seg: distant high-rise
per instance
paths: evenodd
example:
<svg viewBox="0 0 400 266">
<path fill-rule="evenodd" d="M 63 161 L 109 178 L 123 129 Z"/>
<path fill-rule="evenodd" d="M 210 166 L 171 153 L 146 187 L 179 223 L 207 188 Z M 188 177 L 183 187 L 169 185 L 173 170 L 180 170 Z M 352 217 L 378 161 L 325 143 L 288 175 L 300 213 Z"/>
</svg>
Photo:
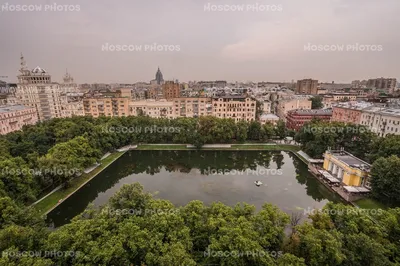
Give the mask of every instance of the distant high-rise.
<svg viewBox="0 0 400 266">
<path fill-rule="evenodd" d="M 396 78 L 378 78 L 374 79 L 369 79 L 367 83 L 367 87 L 370 87 L 375 88 L 379 90 L 383 90 L 387 93 L 392 94 L 394 91 L 396 87 L 397 83 Z"/>
<path fill-rule="evenodd" d="M 21 53 L 21 62 L 20 75 L 18 75 L 18 82 L 15 95 L 19 102 L 25 106 L 35 108 L 40 122 L 48 119 L 64 117 L 74 115 L 83 115 L 83 107 L 81 101 L 69 101 L 67 93 L 72 93 L 77 92 L 76 84 L 74 85 L 72 76 L 67 72 L 62 85 L 51 81 L 51 75 L 45 70 L 39 66 L 30 71 L 27 67 L 24 58 Z"/>
<path fill-rule="evenodd" d="M 302 80 L 298 80 L 296 86 L 296 93 L 303 94 L 317 94 L 318 88 L 318 80 L 308 79 L 304 79 Z"/>
<path fill-rule="evenodd" d="M 157 84 L 159 85 L 163 84 L 164 81 L 163 76 L 159 68 L 158 69 L 156 73 L 155 79 Z"/>
</svg>

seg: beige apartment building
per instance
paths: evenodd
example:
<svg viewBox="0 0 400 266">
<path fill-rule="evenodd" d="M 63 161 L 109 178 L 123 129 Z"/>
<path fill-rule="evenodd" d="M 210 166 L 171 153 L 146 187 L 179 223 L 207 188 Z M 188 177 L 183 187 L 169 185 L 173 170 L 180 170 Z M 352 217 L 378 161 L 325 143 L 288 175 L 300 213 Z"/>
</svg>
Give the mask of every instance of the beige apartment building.
<svg viewBox="0 0 400 266">
<path fill-rule="evenodd" d="M 170 118 L 175 118 L 176 116 L 174 110 L 174 105 L 173 101 L 168 101 L 164 99 L 162 100 L 149 100 L 131 101 L 129 104 L 129 110 L 130 115 L 135 116 L 142 115 L 146 115 L 150 117 L 157 118 L 163 118 L 161 117 Z"/>
<path fill-rule="evenodd" d="M 296 93 L 301 94 L 311 94 L 313 95 L 318 94 L 318 80 L 308 79 L 304 79 L 302 80 L 298 80 L 296 86 Z"/>
<path fill-rule="evenodd" d="M 295 97 L 295 98 L 283 100 L 278 103 L 277 110 L 277 114 L 279 118 L 285 121 L 286 121 L 286 116 L 289 111 L 298 109 L 303 110 L 310 110 L 311 108 L 312 103 L 310 99 L 306 97 L 300 97 L 302 98 Z"/>
<path fill-rule="evenodd" d="M 237 122 L 241 120 L 250 121 L 254 121 L 256 117 L 256 102 L 254 99 L 244 96 L 223 96 L 217 97 L 212 98 L 212 115 L 219 118 L 232 118 Z"/>
<path fill-rule="evenodd" d="M 212 100 L 211 98 L 201 97 L 182 97 L 180 98 L 175 98 L 173 99 L 174 105 L 174 111 L 176 116 L 181 117 L 196 117 L 203 116 L 212 115 Z"/>
<path fill-rule="evenodd" d="M 37 67 L 32 70 L 28 70 L 23 56 L 21 56 L 21 62 L 20 75 L 18 75 L 18 82 L 15 94 L 16 99 L 17 98 L 18 102 L 25 106 L 34 108 L 36 110 L 39 120 L 42 121 L 53 118 L 60 118 L 70 116 L 71 112 L 77 115 L 83 115 L 83 110 L 82 101 L 80 100 L 74 103 L 69 99 L 67 94 L 70 93 L 78 92 L 77 86 L 73 82 L 72 78 L 67 72 L 64 78 L 64 83 L 62 84 L 55 83 L 51 81 L 51 76 L 44 69 Z M 67 103 L 72 105 L 70 106 L 66 106 Z M 69 110 L 67 113 L 65 107 Z"/>
<path fill-rule="evenodd" d="M 105 116 L 124 116 L 131 115 L 133 116 L 144 115 L 156 118 L 199 117 L 208 115 L 223 118 L 231 118 L 237 121 L 241 120 L 250 121 L 254 121 L 256 114 L 256 101 L 246 96 L 225 96 L 216 98 L 198 97 L 181 97 L 168 100 L 164 99 L 158 100 L 150 99 L 146 100 L 134 101 L 129 98 L 108 98 L 104 97 L 94 98 L 87 98 L 83 100 L 84 109 L 85 115 L 90 115 L 94 117 Z"/>
<path fill-rule="evenodd" d="M 85 115 L 89 115 L 94 117 L 105 116 L 112 116 L 110 117 L 119 116 L 126 116 L 130 115 L 130 111 L 129 106 L 130 100 L 129 98 L 115 97 L 101 97 L 97 98 L 87 98 L 83 100 L 84 111 Z"/>
<path fill-rule="evenodd" d="M 32 125 L 37 123 L 38 119 L 36 109 L 32 107 L 27 107 L 20 105 L 9 105 L 0 107 L 0 133 L 1 135 L 9 133 L 14 131 L 21 130 L 24 125 Z"/>
</svg>

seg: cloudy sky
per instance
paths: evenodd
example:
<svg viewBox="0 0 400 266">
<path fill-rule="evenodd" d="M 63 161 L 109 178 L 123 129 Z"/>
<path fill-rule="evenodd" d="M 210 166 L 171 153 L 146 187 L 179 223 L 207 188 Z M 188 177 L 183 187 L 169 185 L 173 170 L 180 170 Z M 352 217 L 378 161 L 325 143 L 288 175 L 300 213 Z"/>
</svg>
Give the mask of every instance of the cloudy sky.
<svg viewBox="0 0 400 266">
<path fill-rule="evenodd" d="M 16 81 L 20 62 L 19 57 L 23 52 L 29 68 L 40 66 L 52 74 L 54 81 L 60 81 L 66 67 L 78 83 L 111 82 L 131 83 L 152 80 L 159 65 L 166 79 L 177 79 L 181 81 L 221 79 L 231 81 L 287 81 L 311 77 L 321 81 L 349 82 L 355 79 L 365 79 L 375 77 L 399 77 L 400 19 L 400 0 L 263 0 L 217 0 L 213 1 L 191 0 L 41 0 L 0 0 L 0 76 L 9 76 L 8 82 Z M 141 46 L 141 51 L 103 51 L 107 43 L 112 50 L 113 45 L 131 45 L 137 49 Z M 41 5 L 41 11 L 15 11 L 16 5 Z M 304 49 L 309 45 L 330 45 L 322 51 L 308 51 Z M 368 51 L 365 45 L 380 45 L 381 51 Z M 173 45 L 168 48 L 159 47 L 160 51 L 151 50 L 154 45 Z M 341 45 L 344 51 L 332 51 L 332 46 Z M 59 11 L 49 10 L 55 4 L 60 5 L 71 5 L 58 7 Z M 218 5 L 222 5 L 224 11 L 218 11 Z M 357 43 L 360 47 L 358 51 L 354 48 Z"/>
</svg>

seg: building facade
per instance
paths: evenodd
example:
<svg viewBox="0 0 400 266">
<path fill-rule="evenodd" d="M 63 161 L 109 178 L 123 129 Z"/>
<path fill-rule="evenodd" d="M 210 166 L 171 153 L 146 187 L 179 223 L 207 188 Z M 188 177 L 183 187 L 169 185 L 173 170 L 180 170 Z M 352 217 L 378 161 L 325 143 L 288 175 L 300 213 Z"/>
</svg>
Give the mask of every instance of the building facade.
<svg viewBox="0 0 400 266">
<path fill-rule="evenodd" d="M 130 115 L 130 111 L 129 106 L 130 100 L 129 98 L 115 97 L 100 97 L 96 98 L 86 98 L 83 100 L 84 114 L 89 115 L 94 117 L 105 116 L 115 117 L 122 116 L 126 116 Z"/>
<path fill-rule="evenodd" d="M 237 122 L 241 120 L 250 121 L 254 121 L 256 117 L 256 102 L 254 99 L 244 96 L 221 96 L 213 98 L 212 99 L 213 116 L 221 118 L 232 118 Z"/>
<path fill-rule="evenodd" d="M 366 103 L 362 103 L 350 102 L 348 103 L 339 103 L 332 106 L 333 112 L 331 121 L 341 122 L 348 123 L 361 124 L 361 122 L 362 110 L 370 106 L 372 106 L 372 104 Z"/>
<path fill-rule="evenodd" d="M 277 114 L 279 118 L 285 121 L 286 121 L 286 116 L 289 111 L 294 110 L 300 109 L 301 110 L 310 110 L 312 106 L 312 102 L 309 98 L 305 98 L 301 97 L 300 98 L 296 97 L 295 98 L 287 99 L 279 101 L 277 107 Z"/>
<path fill-rule="evenodd" d="M 168 100 L 170 99 L 177 98 L 181 97 L 181 88 L 179 83 L 172 81 L 166 81 L 162 86 L 162 92 L 163 98 Z"/>
<path fill-rule="evenodd" d="M 23 56 L 21 54 L 21 62 L 20 75 L 18 75 L 18 84 L 15 92 L 15 96 L 21 104 L 35 109 L 38 115 L 39 121 L 47 120 L 53 118 L 62 118 L 70 115 L 73 110 L 77 110 L 76 114 L 83 114 L 82 101 L 74 102 L 71 107 L 65 106 L 69 103 L 71 103 L 71 99 L 68 99 L 68 93 L 75 93 L 79 91 L 71 76 L 67 73 L 64 79 L 64 83 L 62 84 L 55 83 L 51 81 L 51 76 L 43 68 L 37 67 L 32 70 L 28 70 Z M 69 109 L 67 112 L 65 108 Z"/>
<path fill-rule="evenodd" d="M 332 116 L 332 110 L 330 109 L 317 109 L 315 110 L 293 110 L 288 112 L 286 119 L 286 127 L 289 129 L 295 130 L 296 131 L 300 129 L 305 125 L 303 124 L 310 122 L 314 119 L 320 119 L 318 120 L 329 122 Z"/>
<path fill-rule="evenodd" d="M 175 98 L 173 99 L 174 105 L 174 111 L 176 116 L 181 117 L 195 117 L 211 115 L 213 110 L 212 107 L 212 100 L 211 98 L 201 97 L 183 97 L 179 98 Z"/>
<path fill-rule="evenodd" d="M 140 101 L 131 101 L 129 104 L 129 114 L 135 116 L 144 115 L 155 118 L 175 118 L 176 116 L 174 110 L 174 105 L 173 101 L 161 100 L 155 101 L 157 100 L 142 100 Z"/>
<path fill-rule="evenodd" d="M 35 108 L 31 107 L 27 107 L 20 105 L 10 105 L 8 106 L 4 106 L 0 107 L 0 133 L 1 135 L 9 133 L 14 131 L 21 130 L 24 125 L 33 125 L 38 122 L 38 118 L 37 113 Z"/>
<path fill-rule="evenodd" d="M 367 87 L 371 88 L 375 88 L 389 94 L 393 94 L 393 93 L 395 90 L 397 85 L 397 81 L 396 78 L 386 78 L 380 77 L 382 78 L 370 79 L 369 79 L 367 83 Z"/>
<path fill-rule="evenodd" d="M 304 79 L 302 80 L 298 80 L 296 86 L 296 93 L 301 94 L 311 94 L 313 95 L 318 94 L 318 80 L 308 79 Z"/>
<path fill-rule="evenodd" d="M 370 180 L 369 176 L 371 165 L 349 153 L 344 151 L 331 151 L 327 150 L 324 155 L 324 159 L 323 168 L 332 174 L 335 178 L 339 179 L 342 183 L 348 186 L 362 186 L 370 189 Z"/>
</svg>

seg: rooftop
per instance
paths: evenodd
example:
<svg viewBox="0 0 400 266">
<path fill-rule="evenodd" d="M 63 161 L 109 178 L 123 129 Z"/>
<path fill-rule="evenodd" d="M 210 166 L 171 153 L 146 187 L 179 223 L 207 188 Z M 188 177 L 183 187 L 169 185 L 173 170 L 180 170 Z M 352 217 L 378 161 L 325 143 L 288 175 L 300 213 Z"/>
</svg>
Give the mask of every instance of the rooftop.
<svg viewBox="0 0 400 266">
<path fill-rule="evenodd" d="M 293 113 L 299 115 L 327 115 L 331 116 L 332 114 L 332 109 L 297 109 L 295 110 L 289 111 L 289 113 Z"/>
<path fill-rule="evenodd" d="M 343 150 L 341 151 L 328 151 L 325 153 L 329 153 L 331 154 L 337 159 L 352 167 L 361 169 L 362 170 L 369 170 L 371 166 L 371 165 L 366 162 Z"/>
</svg>

